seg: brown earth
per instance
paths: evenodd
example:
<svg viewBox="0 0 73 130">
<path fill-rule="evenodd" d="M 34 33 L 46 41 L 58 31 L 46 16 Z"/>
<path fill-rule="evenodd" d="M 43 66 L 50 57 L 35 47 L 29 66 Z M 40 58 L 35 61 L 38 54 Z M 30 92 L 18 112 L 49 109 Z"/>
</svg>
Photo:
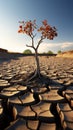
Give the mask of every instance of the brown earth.
<svg viewBox="0 0 73 130">
<path fill-rule="evenodd" d="M 39 56 L 41 73 L 43 75 L 41 79 L 37 78 L 31 81 L 28 81 L 28 76 L 34 71 L 36 67 L 35 60 L 34 56 L 30 56 L 12 55 L 12 53 L 9 57 L 9 53 L 6 57 L 6 55 L 0 56 L 1 63 L 0 64 L 0 130 L 51 130 L 73 130 L 73 58 L 49 56 Z"/>
<path fill-rule="evenodd" d="M 65 52 L 64 52 L 60 54 L 57 55 L 57 57 L 66 57 L 73 58 L 73 50 Z"/>
</svg>

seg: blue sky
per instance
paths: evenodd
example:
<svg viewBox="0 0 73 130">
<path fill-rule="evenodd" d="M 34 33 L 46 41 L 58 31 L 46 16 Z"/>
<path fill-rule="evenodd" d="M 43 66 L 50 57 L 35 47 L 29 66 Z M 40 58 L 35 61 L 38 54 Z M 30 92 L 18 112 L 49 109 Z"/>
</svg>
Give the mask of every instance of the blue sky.
<svg viewBox="0 0 73 130">
<path fill-rule="evenodd" d="M 58 50 L 62 50 L 63 51 L 73 49 L 73 0 L 0 0 L 0 48 L 4 48 L 9 50 L 10 51 L 22 52 L 26 49 L 26 43 L 31 44 L 31 42 L 30 38 L 22 34 L 18 34 L 18 30 L 19 26 L 18 20 L 19 21 L 25 20 L 24 21 L 28 20 L 32 20 L 36 19 L 38 25 L 41 25 L 41 21 L 45 19 L 47 19 L 49 24 L 53 26 L 56 26 L 58 34 L 58 37 L 54 38 L 54 40 L 50 41 L 51 40 L 46 40 L 41 44 L 39 48 L 39 52 L 44 52 L 50 50 L 57 52 Z M 38 39 L 36 36 L 36 41 L 37 43 Z"/>
</svg>

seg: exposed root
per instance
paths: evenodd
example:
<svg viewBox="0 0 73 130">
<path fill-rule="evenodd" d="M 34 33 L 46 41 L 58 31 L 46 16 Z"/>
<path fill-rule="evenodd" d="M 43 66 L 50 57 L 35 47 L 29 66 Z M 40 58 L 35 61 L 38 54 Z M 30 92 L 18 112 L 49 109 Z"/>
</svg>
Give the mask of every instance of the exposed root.
<svg viewBox="0 0 73 130">
<path fill-rule="evenodd" d="M 40 79 L 41 78 L 41 74 L 38 74 L 36 71 L 32 73 L 27 77 L 26 83 L 30 82 L 36 79 L 36 78 Z"/>
<path fill-rule="evenodd" d="M 32 73 L 31 73 L 25 82 L 25 84 L 28 86 L 29 90 L 32 86 L 37 87 L 35 86 L 40 87 L 46 87 L 49 91 L 48 85 L 49 87 L 50 81 L 50 80 L 47 76 L 43 75 L 40 73 L 40 77 L 38 74 Z"/>
</svg>

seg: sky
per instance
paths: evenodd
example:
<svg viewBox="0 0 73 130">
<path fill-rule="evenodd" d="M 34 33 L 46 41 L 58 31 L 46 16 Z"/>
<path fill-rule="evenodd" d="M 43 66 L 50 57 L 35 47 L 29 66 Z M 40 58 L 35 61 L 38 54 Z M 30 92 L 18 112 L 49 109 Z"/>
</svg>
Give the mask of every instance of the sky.
<svg viewBox="0 0 73 130">
<path fill-rule="evenodd" d="M 36 19 L 38 26 L 40 26 L 43 20 L 46 19 L 51 26 L 55 26 L 57 29 L 58 36 L 52 40 L 47 40 L 46 38 L 40 46 L 39 45 L 39 50 L 37 50 L 41 53 L 42 52 L 47 52 L 50 50 L 56 53 L 58 50 L 65 51 L 69 50 L 73 50 L 73 0 L 0 0 L 0 48 L 3 48 L 8 50 L 9 51 L 18 52 L 22 52 L 27 49 L 31 49 L 26 47 L 26 44 L 31 45 L 31 39 L 27 36 L 23 34 L 19 34 L 18 32 L 19 26 L 19 21 L 25 21 L 32 20 Z M 39 34 L 39 38 L 36 35 L 35 42 L 35 46 L 40 37 L 40 35 Z"/>
</svg>

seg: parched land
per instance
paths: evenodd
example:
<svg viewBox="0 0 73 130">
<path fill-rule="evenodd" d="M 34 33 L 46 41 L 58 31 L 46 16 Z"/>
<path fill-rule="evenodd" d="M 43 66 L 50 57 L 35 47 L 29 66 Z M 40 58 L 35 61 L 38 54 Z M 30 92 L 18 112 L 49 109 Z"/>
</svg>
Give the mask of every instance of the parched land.
<svg viewBox="0 0 73 130">
<path fill-rule="evenodd" d="M 66 58 L 70 57 L 68 58 L 73 58 L 73 50 L 68 51 L 64 52 L 63 52 L 57 55 L 57 57 L 68 57 Z"/>
<path fill-rule="evenodd" d="M 34 56 L 24 56 L 16 57 L 14 56 L 7 59 L 2 59 L 1 57 L 0 62 L 0 112 L 0 130 L 73 130 L 73 58 L 66 58 L 51 56 L 40 56 L 39 58 L 40 62 L 41 74 L 45 76 L 46 76 L 45 81 L 42 79 L 43 85 L 40 80 L 39 82 L 36 78 L 30 82 L 28 76 L 34 71 L 36 67 L 35 60 Z"/>
</svg>

